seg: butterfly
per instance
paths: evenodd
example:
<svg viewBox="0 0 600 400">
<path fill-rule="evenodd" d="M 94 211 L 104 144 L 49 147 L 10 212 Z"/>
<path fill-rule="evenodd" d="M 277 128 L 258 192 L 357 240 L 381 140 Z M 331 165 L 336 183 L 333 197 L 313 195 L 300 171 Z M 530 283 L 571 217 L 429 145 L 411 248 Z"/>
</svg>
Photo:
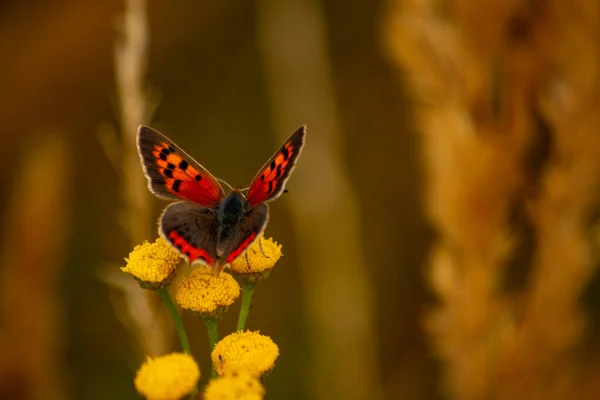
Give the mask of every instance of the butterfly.
<svg viewBox="0 0 600 400">
<path fill-rule="evenodd" d="M 243 254 L 265 229 L 269 215 L 268 203 L 281 195 L 305 143 L 306 127 L 301 127 L 292 134 L 259 171 L 244 194 L 245 189 L 234 188 L 226 195 L 218 180 L 206 169 L 163 134 L 146 126 L 139 126 L 137 137 L 137 147 L 144 173 L 147 179 L 149 190 L 160 198 L 180 201 L 167 205 L 159 220 L 159 234 L 184 256 L 189 264 L 199 262 L 219 271 Z"/>
</svg>

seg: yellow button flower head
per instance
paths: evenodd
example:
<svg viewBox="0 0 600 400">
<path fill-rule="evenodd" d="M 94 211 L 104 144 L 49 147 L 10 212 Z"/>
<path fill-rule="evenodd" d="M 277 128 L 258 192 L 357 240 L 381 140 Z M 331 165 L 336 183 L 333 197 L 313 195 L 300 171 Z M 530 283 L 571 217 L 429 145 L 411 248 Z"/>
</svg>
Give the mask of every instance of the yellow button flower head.
<svg viewBox="0 0 600 400">
<path fill-rule="evenodd" d="M 120 269 L 124 272 L 131 274 L 140 284 L 143 288 L 152 289 L 158 289 L 169 284 L 175 275 L 176 268 L 180 261 L 180 256 L 163 238 L 159 238 L 153 243 L 145 242 L 141 245 L 136 246 L 126 259 L 127 265 Z"/>
<path fill-rule="evenodd" d="M 230 266 L 231 273 L 241 282 L 245 284 L 253 284 L 267 278 L 273 268 L 282 255 L 281 246 L 271 238 L 265 240 L 262 233 L 258 240 L 254 241 L 247 251 L 247 256 L 238 257 Z"/>
<path fill-rule="evenodd" d="M 138 392 L 149 400 L 178 400 L 195 390 L 196 384 L 200 377 L 200 371 L 198 366 L 194 359 L 189 355 L 184 353 L 173 353 L 168 355 L 154 358 L 148 357 L 145 363 L 141 366 L 136 375 L 134 383 Z"/>
<path fill-rule="evenodd" d="M 198 314 L 203 318 L 214 319 L 220 318 L 230 305 L 239 297 L 240 287 L 233 277 L 226 272 L 216 273 L 208 267 L 204 266 L 200 266 L 192 271 L 189 276 L 181 281 L 177 287 L 176 300 L 184 309 L 190 310 Z"/>
<path fill-rule="evenodd" d="M 227 374 L 221 377 L 211 380 L 207 386 L 204 393 L 204 400 L 262 400 L 264 395 L 264 389 L 259 380 L 246 372 Z"/>
<path fill-rule="evenodd" d="M 267 336 L 262 335 L 258 332 L 245 331 L 230 334 L 217 343 L 211 355 L 212 362 L 216 372 L 220 375 L 225 375 L 229 373 L 233 373 L 246 372 L 257 378 L 273 368 L 276 360 L 279 354 L 279 350 L 276 344 Z"/>
</svg>

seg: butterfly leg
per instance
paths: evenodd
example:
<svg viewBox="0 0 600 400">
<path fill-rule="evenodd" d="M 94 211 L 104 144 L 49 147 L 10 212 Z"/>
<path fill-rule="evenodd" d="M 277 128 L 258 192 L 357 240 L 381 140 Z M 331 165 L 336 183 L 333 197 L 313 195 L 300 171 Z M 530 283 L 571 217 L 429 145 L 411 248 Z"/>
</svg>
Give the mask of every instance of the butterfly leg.
<svg viewBox="0 0 600 400">
<path fill-rule="evenodd" d="M 262 238 L 259 237 L 259 247 L 262 254 L 265 258 L 270 258 L 264 251 L 262 247 Z"/>
<path fill-rule="evenodd" d="M 248 254 L 248 253 L 246 250 L 245 254 L 245 258 L 249 271 L 251 268 L 249 261 Z"/>
</svg>

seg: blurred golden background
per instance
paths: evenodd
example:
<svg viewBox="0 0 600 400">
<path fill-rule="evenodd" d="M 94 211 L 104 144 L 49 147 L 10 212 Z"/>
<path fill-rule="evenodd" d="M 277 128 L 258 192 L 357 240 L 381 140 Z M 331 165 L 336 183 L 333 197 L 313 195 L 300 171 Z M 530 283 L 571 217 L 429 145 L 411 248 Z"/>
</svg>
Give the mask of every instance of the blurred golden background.
<svg viewBox="0 0 600 400">
<path fill-rule="evenodd" d="M 92 2 L 38 0 L 0 3 L 1 154 L 0 309 L 0 399 L 138 399 L 131 380 L 145 354 L 162 354 L 178 348 L 172 325 L 154 294 L 145 292 L 119 270 L 133 245 L 156 238 L 156 221 L 165 203 L 154 198 L 146 189 L 133 138 L 141 122 L 164 132 L 218 177 L 234 185 L 247 186 L 256 172 L 290 133 L 305 123 L 308 127 L 307 145 L 283 197 L 272 205 L 268 234 L 283 244 L 284 256 L 269 280 L 257 290 L 248 325 L 276 341 L 282 353 L 266 384 L 269 399 L 596 399 L 600 394 L 600 305 L 598 200 L 600 176 L 600 5 L 594 0 L 505 1 L 333 0 L 186 1 L 174 2 L 135 0 Z M 183 317 L 205 383 L 210 369 L 205 328 L 193 315 Z M 235 305 L 219 327 L 224 334 L 235 329 Z"/>
</svg>

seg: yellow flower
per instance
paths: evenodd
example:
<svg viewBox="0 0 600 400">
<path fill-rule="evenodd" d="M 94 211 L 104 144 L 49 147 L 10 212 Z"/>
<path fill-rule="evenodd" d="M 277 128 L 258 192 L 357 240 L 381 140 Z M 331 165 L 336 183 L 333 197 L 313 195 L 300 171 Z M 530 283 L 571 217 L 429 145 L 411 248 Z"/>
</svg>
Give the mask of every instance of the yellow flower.
<svg viewBox="0 0 600 400">
<path fill-rule="evenodd" d="M 245 331 L 230 334 L 217 343 L 211 355 L 215 371 L 220 375 L 237 372 L 247 372 L 257 378 L 274 367 L 274 364 L 279 354 L 279 350 L 276 344 L 267 336 L 262 335 L 258 332 Z"/>
<path fill-rule="evenodd" d="M 124 272 L 131 274 L 140 284 L 143 288 L 156 289 L 168 285 L 175 275 L 176 268 L 180 261 L 180 256 L 163 238 L 159 238 L 153 243 L 145 242 L 141 245 L 136 246 L 126 259 L 127 265 L 120 269 Z"/>
<path fill-rule="evenodd" d="M 240 287 L 230 274 L 223 272 L 216 274 L 210 267 L 201 266 L 192 271 L 189 276 L 181 281 L 177 287 L 176 300 L 183 308 L 197 313 L 204 318 L 216 319 L 220 317 L 235 300 L 239 297 Z"/>
<path fill-rule="evenodd" d="M 178 400 L 195 390 L 196 384 L 200 377 L 200 371 L 198 365 L 190 355 L 182 353 L 173 353 L 168 355 L 153 358 L 149 357 L 137 372 L 134 383 L 138 392 L 149 400 Z"/>
<path fill-rule="evenodd" d="M 246 372 L 237 373 L 227 374 L 221 377 L 211 380 L 207 386 L 204 393 L 204 400 L 263 400 L 264 390 L 262 385 L 257 379 Z"/>
<path fill-rule="evenodd" d="M 231 273 L 241 282 L 245 284 L 253 284 L 259 281 L 266 279 L 277 262 L 282 257 L 281 245 L 274 241 L 272 238 L 266 239 L 262 235 L 250 245 L 246 253 L 248 257 L 242 256 L 234 260 L 230 267 Z"/>
</svg>

